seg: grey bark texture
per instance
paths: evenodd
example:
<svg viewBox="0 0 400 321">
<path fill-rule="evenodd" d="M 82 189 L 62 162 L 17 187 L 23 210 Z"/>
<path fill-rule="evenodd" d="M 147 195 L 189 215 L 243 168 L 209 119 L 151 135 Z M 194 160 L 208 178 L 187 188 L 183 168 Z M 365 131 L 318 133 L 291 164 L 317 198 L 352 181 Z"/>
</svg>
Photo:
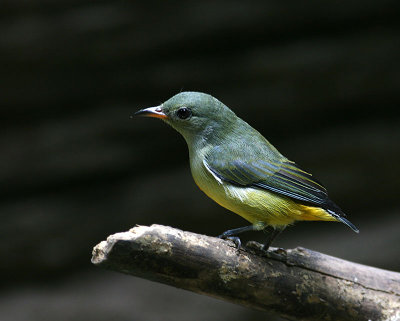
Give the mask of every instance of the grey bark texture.
<svg viewBox="0 0 400 321">
<path fill-rule="evenodd" d="M 130 231 L 112 235 L 94 247 L 92 261 L 97 266 L 167 284 L 176 287 L 211 296 L 253 308 L 273 312 L 290 320 L 371 320 L 375 321 L 384 320 L 392 321 L 400 320 L 400 274 L 347 261 L 300 247 L 288 250 L 274 249 L 267 252 L 262 251 L 258 243 L 252 242 L 244 249 L 237 250 L 230 241 L 184 231 L 159 225 L 133 227 Z"/>
</svg>

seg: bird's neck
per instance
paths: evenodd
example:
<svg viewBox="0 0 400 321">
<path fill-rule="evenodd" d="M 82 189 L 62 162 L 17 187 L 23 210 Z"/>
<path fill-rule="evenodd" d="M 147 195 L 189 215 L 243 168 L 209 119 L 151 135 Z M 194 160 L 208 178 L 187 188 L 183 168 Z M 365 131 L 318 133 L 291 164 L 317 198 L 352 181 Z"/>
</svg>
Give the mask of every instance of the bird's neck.
<svg viewBox="0 0 400 321">
<path fill-rule="evenodd" d="M 184 136 L 188 146 L 190 158 L 192 159 L 197 156 L 204 155 L 211 149 L 213 145 L 211 144 L 207 138 L 201 135 L 192 135 L 188 136 Z"/>
<path fill-rule="evenodd" d="M 236 123 L 232 122 L 229 127 L 225 126 L 221 127 L 211 126 L 206 128 L 200 133 L 190 135 L 183 135 L 186 141 L 189 149 L 190 158 L 192 159 L 197 157 L 202 158 L 210 152 L 212 148 L 226 143 L 231 137 L 237 135 L 232 135 L 236 129 Z"/>
</svg>

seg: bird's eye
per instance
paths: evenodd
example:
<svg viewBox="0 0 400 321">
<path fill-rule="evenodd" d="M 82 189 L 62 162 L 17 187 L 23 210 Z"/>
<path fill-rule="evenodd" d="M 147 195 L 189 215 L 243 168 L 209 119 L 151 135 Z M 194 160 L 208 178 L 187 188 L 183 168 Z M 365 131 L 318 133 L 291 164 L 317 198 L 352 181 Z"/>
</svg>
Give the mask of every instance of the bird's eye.
<svg viewBox="0 0 400 321">
<path fill-rule="evenodd" d="M 190 109 L 186 107 L 181 107 L 183 108 L 179 108 L 176 113 L 179 118 L 181 119 L 185 119 L 189 118 L 192 114 L 192 113 L 191 109 Z"/>
</svg>

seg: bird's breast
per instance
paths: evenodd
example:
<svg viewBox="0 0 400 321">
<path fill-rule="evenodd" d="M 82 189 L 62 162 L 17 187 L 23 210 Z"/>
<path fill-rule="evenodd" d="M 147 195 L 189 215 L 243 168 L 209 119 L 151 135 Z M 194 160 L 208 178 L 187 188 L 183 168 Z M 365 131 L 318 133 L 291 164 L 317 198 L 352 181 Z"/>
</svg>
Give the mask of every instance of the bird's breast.
<svg viewBox="0 0 400 321">
<path fill-rule="evenodd" d="M 293 219 L 284 215 L 275 215 L 283 211 L 278 210 L 280 198 L 271 193 L 250 187 L 246 187 L 236 186 L 220 179 L 208 168 L 206 163 L 201 159 L 193 159 L 191 162 L 191 169 L 194 180 L 200 189 L 208 196 L 220 205 L 241 216 L 253 224 L 257 224 L 260 228 L 265 225 L 272 224 L 276 221 L 276 225 L 284 225 L 292 223 Z"/>
</svg>

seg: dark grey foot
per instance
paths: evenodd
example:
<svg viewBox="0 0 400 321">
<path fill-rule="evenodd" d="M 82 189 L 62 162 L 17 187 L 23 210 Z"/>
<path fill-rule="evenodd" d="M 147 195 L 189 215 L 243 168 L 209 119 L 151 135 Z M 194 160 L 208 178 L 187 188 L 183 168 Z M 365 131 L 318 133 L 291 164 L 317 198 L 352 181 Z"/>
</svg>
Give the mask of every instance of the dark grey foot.
<svg viewBox="0 0 400 321">
<path fill-rule="evenodd" d="M 254 241 L 250 241 L 246 243 L 246 249 L 250 250 L 250 251 L 259 256 L 261 256 L 269 258 L 280 261 L 286 262 L 286 258 L 287 254 L 286 250 L 282 248 L 278 248 L 270 247 L 267 249 L 265 245 L 259 243 Z"/>
<path fill-rule="evenodd" d="M 241 241 L 239 237 L 235 236 L 236 235 L 245 232 L 254 230 L 254 226 L 252 225 L 248 226 L 247 226 L 234 229 L 228 230 L 219 235 L 218 238 L 231 240 L 235 244 L 237 249 L 239 250 L 241 247 Z"/>
<path fill-rule="evenodd" d="M 282 248 L 269 248 L 268 250 L 264 249 L 265 256 L 272 259 L 280 261 L 286 262 L 287 254 L 286 250 Z"/>
<path fill-rule="evenodd" d="M 234 243 L 236 248 L 238 249 L 236 250 L 240 250 L 241 248 L 241 243 L 242 245 L 240 238 L 236 236 L 228 236 L 222 237 L 222 235 L 219 235 L 221 236 L 217 236 L 222 239 L 230 240 Z"/>
</svg>

